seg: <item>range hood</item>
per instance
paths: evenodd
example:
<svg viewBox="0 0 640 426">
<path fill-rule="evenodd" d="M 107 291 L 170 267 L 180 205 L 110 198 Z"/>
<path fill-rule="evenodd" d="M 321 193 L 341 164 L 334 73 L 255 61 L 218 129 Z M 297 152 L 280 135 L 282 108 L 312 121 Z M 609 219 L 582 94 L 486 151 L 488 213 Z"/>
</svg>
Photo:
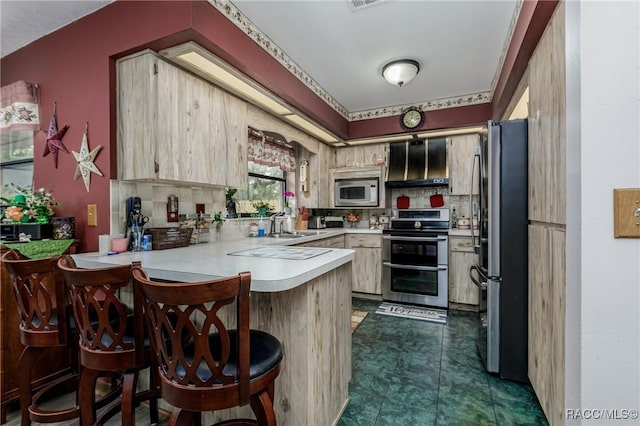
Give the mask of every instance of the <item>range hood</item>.
<svg viewBox="0 0 640 426">
<path fill-rule="evenodd" d="M 447 143 L 446 138 L 435 138 L 431 139 L 415 139 L 404 142 L 390 143 L 389 160 L 385 185 L 392 188 L 411 187 L 440 186 L 447 185 L 449 181 L 447 155 Z"/>
</svg>

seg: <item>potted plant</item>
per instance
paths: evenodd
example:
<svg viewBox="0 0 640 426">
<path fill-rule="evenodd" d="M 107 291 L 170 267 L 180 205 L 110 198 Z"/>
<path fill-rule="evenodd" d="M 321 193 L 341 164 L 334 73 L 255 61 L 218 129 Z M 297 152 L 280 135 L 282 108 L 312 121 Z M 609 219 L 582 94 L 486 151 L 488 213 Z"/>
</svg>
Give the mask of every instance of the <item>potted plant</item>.
<svg viewBox="0 0 640 426">
<path fill-rule="evenodd" d="M 250 204 L 255 208 L 257 212 L 259 217 L 266 217 L 271 215 L 275 209 L 273 205 L 267 202 L 261 200 L 259 201 L 255 201 Z"/>
<path fill-rule="evenodd" d="M 11 183 L 5 185 L 5 188 L 12 188 L 15 194 L 13 199 L 1 197 L 7 206 L 4 212 L 3 222 L 8 223 L 27 223 L 32 222 L 46 224 L 50 223 L 51 219 L 54 214 L 53 207 L 61 204 L 55 201 L 53 195 L 52 191 L 45 188 L 41 188 L 34 190 Z"/>
<path fill-rule="evenodd" d="M 291 215 L 291 212 L 290 199 L 293 199 L 295 196 L 294 192 L 290 191 L 285 191 L 284 194 L 285 200 L 285 204 L 284 213 L 287 215 Z"/>
</svg>

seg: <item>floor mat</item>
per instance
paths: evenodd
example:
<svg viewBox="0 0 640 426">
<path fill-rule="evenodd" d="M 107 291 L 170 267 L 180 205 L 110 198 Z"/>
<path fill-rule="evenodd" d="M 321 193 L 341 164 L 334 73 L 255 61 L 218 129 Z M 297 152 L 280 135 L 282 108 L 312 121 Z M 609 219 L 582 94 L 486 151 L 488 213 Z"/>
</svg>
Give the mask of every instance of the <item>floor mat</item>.
<svg viewBox="0 0 640 426">
<path fill-rule="evenodd" d="M 352 333 L 356 331 L 356 330 L 360 325 L 364 319 L 368 314 L 368 312 L 353 310 L 351 316 L 351 323 Z"/>
<path fill-rule="evenodd" d="M 377 314 L 387 315 L 420 320 L 430 321 L 445 324 L 447 320 L 447 311 L 439 309 L 422 307 L 418 307 L 410 305 L 405 305 L 383 302 L 376 311 Z"/>
</svg>

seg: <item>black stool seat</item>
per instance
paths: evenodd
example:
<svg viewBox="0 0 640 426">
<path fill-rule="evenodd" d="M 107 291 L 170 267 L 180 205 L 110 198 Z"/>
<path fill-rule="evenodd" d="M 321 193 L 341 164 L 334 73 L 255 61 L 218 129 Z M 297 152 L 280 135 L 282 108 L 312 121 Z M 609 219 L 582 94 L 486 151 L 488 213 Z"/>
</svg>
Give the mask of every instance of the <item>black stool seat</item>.
<svg viewBox="0 0 640 426">
<path fill-rule="evenodd" d="M 274 368 L 279 364 L 283 357 L 282 347 L 278 339 L 267 333 L 259 330 L 250 330 L 250 349 L 249 378 L 254 379 L 266 373 Z M 229 360 L 224 366 L 223 375 L 231 376 L 238 380 L 239 376 L 237 360 L 237 330 L 229 330 L 230 346 Z M 219 333 L 216 333 L 209 336 L 209 347 L 214 360 L 218 363 L 221 359 L 220 350 L 222 346 Z M 197 369 L 196 374 L 203 382 L 210 380 L 214 375 L 206 362 L 201 360 Z M 185 359 L 189 365 L 193 365 L 195 348 L 193 343 L 188 343 L 183 349 Z M 183 367 L 179 366 L 176 369 L 176 373 L 183 377 L 187 374 Z"/>
</svg>

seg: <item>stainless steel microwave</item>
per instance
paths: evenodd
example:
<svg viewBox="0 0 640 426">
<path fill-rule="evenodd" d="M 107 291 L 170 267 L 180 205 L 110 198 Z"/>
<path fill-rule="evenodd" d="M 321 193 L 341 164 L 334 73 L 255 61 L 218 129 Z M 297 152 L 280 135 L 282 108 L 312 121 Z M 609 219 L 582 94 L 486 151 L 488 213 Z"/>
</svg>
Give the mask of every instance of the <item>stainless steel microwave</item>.
<svg viewBox="0 0 640 426">
<path fill-rule="evenodd" d="M 342 178 L 334 179 L 334 207 L 379 207 L 379 193 L 380 183 L 379 178 L 375 177 L 369 178 Z"/>
</svg>

